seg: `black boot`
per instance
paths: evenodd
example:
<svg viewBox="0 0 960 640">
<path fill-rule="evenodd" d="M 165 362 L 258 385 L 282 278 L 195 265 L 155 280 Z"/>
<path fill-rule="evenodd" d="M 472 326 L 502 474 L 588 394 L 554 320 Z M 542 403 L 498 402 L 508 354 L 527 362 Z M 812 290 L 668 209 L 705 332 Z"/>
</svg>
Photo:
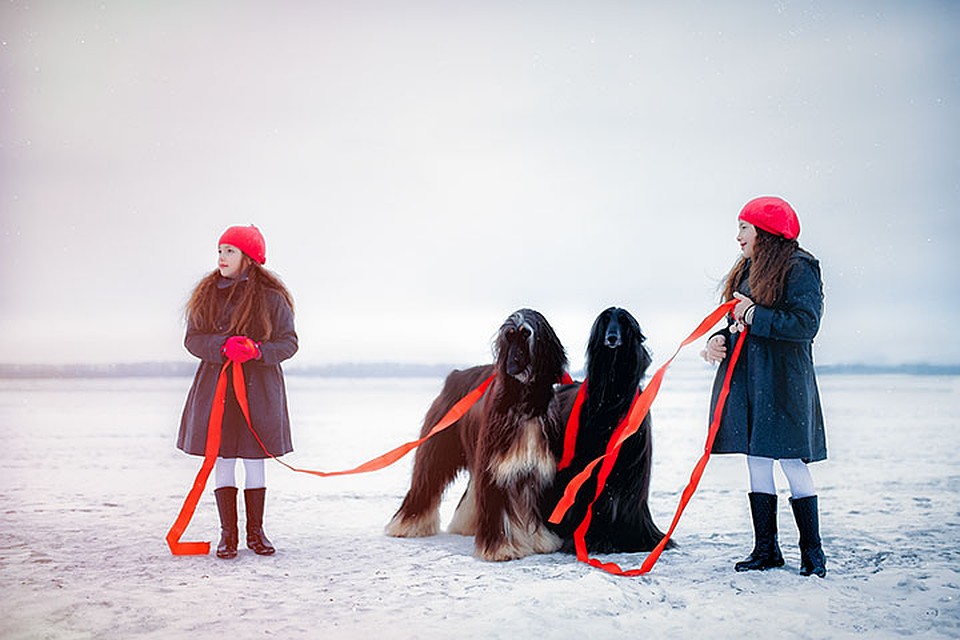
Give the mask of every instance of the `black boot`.
<svg viewBox="0 0 960 640">
<path fill-rule="evenodd" d="M 823 578 L 826 574 L 826 562 L 821 543 L 819 532 L 818 501 L 817 495 L 796 499 L 791 498 L 790 501 L 799 532 L 799 544 L 801 555 L 800 575 L 807 576 L 813 574 Z"/>
<path fill-rule="evenodd" d="M 217 547 L 216 554 L 218 558 L 227 559 L 237 557 L 238 534 L 237 495 L 238 491 L 236 487 L 223 487 L 215 490 L 215 494 L 221 525 L 221 537 Z"/>
<path fill-rule="evenodd" d="M 266 488 L 248 489 L 244 491 L 246 511 L 246 518 L 247 546 L 259 555 L 270 555 L 275 553 L 275 549 L 265 535 L 262 528 Z"/>
<path fill-rule="evenodd" d="M 777 495 L 750 492 L 748 495 L 750 503 L 755 539 L 755 545 L 753 551 L 747 558 L 735 564 L 735 571 L 763 570 L 783 566 L 784 562 L 777 540 Z"/>
</svg>

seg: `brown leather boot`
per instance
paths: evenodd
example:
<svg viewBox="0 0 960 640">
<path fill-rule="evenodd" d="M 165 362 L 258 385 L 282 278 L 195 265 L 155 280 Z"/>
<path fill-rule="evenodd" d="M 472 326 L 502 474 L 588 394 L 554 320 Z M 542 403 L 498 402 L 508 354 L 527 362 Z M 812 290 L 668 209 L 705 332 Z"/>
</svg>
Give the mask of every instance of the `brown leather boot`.
<svg viewBox="0 0 960 640">
<path fill-rule="evenodd" d="M 262 524 L 265 501 L 265 487 L 256 489 L 246 489 L 244 492 L 246 512 L 246 522 L 247 546 L 259 555 L 271 555 L 275 553 L 275 549 L 265 535 L 262 528 Z"/>
<path fill-rule="evenodd" d="M 215 490 L 215 494 L 221 525 L 221 537 L 217 547 L 216 554 L 218 558 L 226 559 L 235 558 L 237 554 L 238 540 L 237 487 L 223 487 Z"/>
</svg>

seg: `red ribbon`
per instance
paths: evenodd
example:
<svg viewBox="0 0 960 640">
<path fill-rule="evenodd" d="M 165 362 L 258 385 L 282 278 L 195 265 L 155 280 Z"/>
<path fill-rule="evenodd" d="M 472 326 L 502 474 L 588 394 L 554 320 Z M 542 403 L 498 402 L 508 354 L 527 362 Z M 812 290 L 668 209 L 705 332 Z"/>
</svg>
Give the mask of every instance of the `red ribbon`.
<svg viewBox="0 0 960 640">
<path fill-rule="evenodd" d="M 208 427 L 207 439 L 203 463 L 176 519 L 166 537 L 167 543 L 174 555 L 204 555 L 209 553 L 210 542 L 181 542 L 180 539 L 190 522 L 219 452 L 228 378 L 227 371 L 232 365 L 232 380 L 234 392 L 249 429 L 260 446 L 267 455 L 293 471 L 323 477 L 353 474 L 375 471 L 389 466 L 431 437 L 455 424 L 483 395 L 495 378 L 493 374 L 456 403 L 445 415 L 424 437 L 406 443 L 351 469 L 336 471 L 318 471 L 293 467 L 269 452 L 252 426 L 242 365 L 228 360 L 221 369 L 218 379 Z"/>
<path fill-rule="evenodd" d="M 744 342 L 745 333 L 741 335 L 732 353 L 707 437 L 704 453 L 694 468 L 689 482 L 683 492 L 670 528 L 661 541 L 647 557 L 640 569 L 624 570 L 615 563 L 604 563 L 589 557 L 586 547 L 585 536 L 590 524 L 594 504 L 602 492 L 615 463 L 623 442 L 637 431 L 645 418 L 658 392 L 667 369 L 679 353 L 682 348 L 699 339 L 721 320 L 737 304 L 735 299 L 717 306 L 678 347 L 670 359 L 656 371 L 649 384 L 635 400 L 626 418 L 616 428 L 609 442 L 605 453 L 592 461 L 568 483 L 563 495 L 548 520 L 552 523 L 558 524 L 575 501 L 577 493 L 596 468 L 600 464 L 596 490 L 583 520 L 574 532 L 574 540 L 578 560 L 616 575 L 631 576 L 643 575 L 651 570 L 668 542 L 679 521 L 681 514 L 694 493 L 707 463 L 729 389 L 730 379 Z M 566 443 L 569 433 L 565 437 L 565 458 L 566 454 Z"/>
<path fill-rule="evenodd" d="M 651 552 L 639 570 L 625 571 L 614 563 L 604 563 L 589 557 L 584 539 L 592 517 L 593 505 L 601 493 L 611 472 L 623 442 L 637 431 L 659 391 L 666 370 L 683 348 L 703 336 L 737 304 L 736 299 L 718 306 L 680 345 L 668 361 L 657 370 L 646 389 L 635 398 L 627 415 L 616 428 L 604 454 L 590 462 L 585 469 L 570 481 L 548 521 L 558 524 L 574 502 L 578 491 L 593 472 L 597 465 L 601 464 L 595 495 L 574 535 L 578 560 L 617 575 L 632 576 L 641 575 L 650 571 L 670 538 L 684 509 L 695 491 L 709 457 L 729 388 L 730 377 L 739 356 L 744 339 L 738 340 L 731 357 L 708 435 L 704 454 L 695 467 L 670 527 L 658 546 Z M 493 374 L 456 403 L 448 412 L 424 437 L 406 443 L 351 469 L 335 471 L 320 471 L 297 468 L 281 460 L 267 450 L 251 423 L 242 366 L 237 364 L 231 368 L 234 392 L 249 429 L 265 453 L 292 471 L 325 477 L 362 473 L 382 469 L 394 463 L 428 439 L 456 423 L 483 395 L 494 379 Z M 218 377 L 210 419 L 203 463 L 174 523 L 167 534 L 166 539 L 173 555 L 203 555 L 209 553 L 210 542 L 181 542 L 181 537 L 189 524 L 219 452 L 226 397 L 227 371 L 234 363 L 228 360 L 223 366 Z M 587 387 L 584 380 L 574 404 L 577 420 L 568 420 L 560 469 L 569 466 L 574 452 L 580 412 Z M 562 383 L 573 381 L 566 373 Z"/>
<path fill-rule="evenodd" d="M 558 470 L 564 469 L 571 464 L 575 453 L 576 442 L 579 429 L 579 418 L 584 401 L 586 397 L 587 379 L 585 378 L 578 389 L 572 409 L 565 428 L 564 436 L 563 451 L 561 459 L 558 464 Z"/>
<path fill-rule="evenodd" d="M 456 423 L 483 395 L 495 378 L 495 374 L 485 379 L 482 383 L 457 402 L 431 429 L 426 435 L 416 440 L 405 443 L 381 455 L 350 469 L 334 471 L 320 471 L 297 468 L 279 459 L 268 451 L 259 437 L 247 421 L 251 431 L 265 453 L 279 463 L 293 471 L 323 477 L 328 477 L 369 472 L 382 469 L 392 464 L 427 440 Z M 240 401 L 243 395 L 242 402 L 246 402 L 245 391 L 237 394 Z"/>
<path fill-rule="evenodd" d="M 228 360 L 221 369 L 217 382 L 208 428 L 204 459 L 201 467 L 175 521 L 166 535 L 167 544 L 174 555 L 204 555 L 209 553 L 210 542 L 181 542 L 180 539 L 191 521 L 209 475 L 219 453 L 223 415 L 225 407 L 227 381 L 226 372 L 232 361 Z"/>
</svg>

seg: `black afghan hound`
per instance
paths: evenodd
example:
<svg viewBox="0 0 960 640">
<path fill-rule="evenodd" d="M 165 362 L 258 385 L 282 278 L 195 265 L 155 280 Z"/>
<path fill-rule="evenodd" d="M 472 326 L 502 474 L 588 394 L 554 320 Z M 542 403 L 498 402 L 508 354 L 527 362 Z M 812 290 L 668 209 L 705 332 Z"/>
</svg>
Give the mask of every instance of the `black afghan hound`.
<svg viewBox="0 0 960 640">
<path fill-rule="evenodd" d="M 638 322 L 628 311 L 611 306 L 597 317 L 591 330 L 586 353 L 586 396 L 581 409 L 575 454 L 570 466 L 557 472 L 553 485 L 546 493 L 542 510 L 549 515 L 571 479 L 593 460 L 603 454 L 616 427 L 626 415 L 652 360 Z M 654 523 L 648 505 L 652 453 L 651 422 L 648 414 L 638 431 L 624 442 L 604 489 L 594 505 L 591 524 L 585 538 L 588 551 L 598 553 L 650 551 L 657 545 L 664 535 Z M 587 506 L 596 492 L 596 472 L 581 488 L 576 501 L 559 525 L 547 525 L 564 540 L 563 551 L 574 552 L 573 533 L 585 516 Z M 581 383 L 561 386 L 557 394 L 562 420 L 559 431 L 550 435 L 552 448 L 559 461 L 562 454 L 564 430 Z"/>
<path fill-rule="evenodd" d="M 476 554 L 484 560 L 499 561 L 515 559 L 535 553 L 549 553 L 559 549 L 561 541 L 545 527 L 540 509 L 543 491 L 552 483 L 556 466 L 546 434 L 560 429 L 553 389 L 568 365 L 565 351 L 551 326 L 540 313 L 524 308 L 511 315 L 500 328 L 494 346 L 495 364 L 450 372 L 439 396 L 433 402 L 424 419 L 421 438 L 455 403 L 491 375 L 497 375 L 481 400 L 455 425 L 421 444 L 416 454 L 410 488 L 397 512 L 386 528 L 386 534 L 398 537 L 416 537 L 436 534 L 439 529 L 439 507 L 443 492 L 463 468 L 470 472 L 469 484 L 450 525 L 450 532 L 475 536 Z"/>
</svg>

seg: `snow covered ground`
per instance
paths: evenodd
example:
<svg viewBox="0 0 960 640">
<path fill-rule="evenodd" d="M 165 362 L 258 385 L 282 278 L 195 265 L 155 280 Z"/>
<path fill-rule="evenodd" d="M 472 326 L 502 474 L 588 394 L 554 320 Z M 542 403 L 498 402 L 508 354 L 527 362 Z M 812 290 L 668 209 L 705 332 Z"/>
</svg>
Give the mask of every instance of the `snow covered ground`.
<svg viewBox="0 0 960 640">
<path fill-rule="evenodd" d="M 820 493 L 822 530 L 829 572 L 825 580 L 797 576 L 796 532 L 783 489 L 780 494 L 781 543 L 788 564 L 781 570 L 740 574 L 731 567 L 752 548 L 744 465 L 741 456 L 714 457 L 674 536 L 680 547 L 665 552 L 651 574 L 636 578 L 615 578 L 558 553 L 493 565 L 474 558 L 472 539 L 448 535 L 416 540 L 389 539 L 381 532 L 407 489 L 412 455 L 386 470 L 363 476 L 324 479 L 294 473 L 269 461 L 266 531 L 279 550 L 274 557 L 258 557 L 243 548 L 237 560 L 171 556 L 163 539 L 201 462 L 174 449 L 176 430 L 189 379 L 0 380 L 0 432 L 6 453 L 0 471 L 0 638 L 183 638 L 187 637 L 378 638 L 734 638 L 749 633 L 781 638 L 960 638 L 960 377 L 831 375 L 821 377 L 830 459 L 812 467 Z M 417 435 L 423 413 L 440 386 L 440 379 L 337 379 L 288 376 L 296 451 L 285 459 L 298 466 L 327 470 L 351 467 Z M 655 457 L 651 502 L 660 528 L 666 528 L 704 440 L 710 368 L 680 361 L 669 373 L 653 410 Z M 184 540 L 217 540 L 218 523 L 210 484 Z M 446 495 L 444 524 L 464 484 L 461 479 Z M 627 568 L 640 566 L 644 554 L 609 556 Z"/>
</svg>

